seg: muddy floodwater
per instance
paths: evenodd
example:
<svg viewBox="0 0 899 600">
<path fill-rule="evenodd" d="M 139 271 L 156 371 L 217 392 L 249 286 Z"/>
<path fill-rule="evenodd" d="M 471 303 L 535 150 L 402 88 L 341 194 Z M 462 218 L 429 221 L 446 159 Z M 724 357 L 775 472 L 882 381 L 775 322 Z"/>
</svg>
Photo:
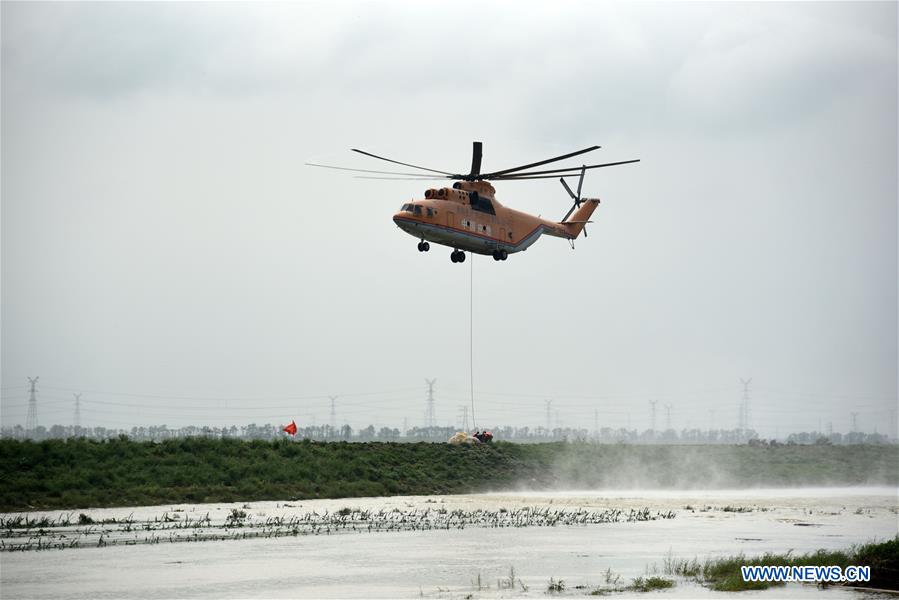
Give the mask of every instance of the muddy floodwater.
<svg viewBox="0 0 899 600">
<path fill-rule="evenodd" d="M 548 584 L 562 580 L 565 590 L 555 596 L 584 597 L 613 580 L 623 587 L 639 576 L 664 574 L 665 559 L 706 559 L 742 553 L 749 556 L 770 552 L 806 553 L 819 549 L 846 549 L 855 544 L 890 539 L 899 532 L 899 489 L 888 487 L 684 491 L 588 491 L 495 493 L 491 494 L 184 505 L 5 514 L 0 550 L 0 595 L 4 598 L 456 598 L 547 597 Z M 889 597 L 881 594 L 798 584 L 751 593 L 755 596 L 800 598 Z M 677 586 L 661 593 L 671 597 L 722 597 L 734 594 L 712 592 L 689 580 L 672 576 Z M 615 592 L 612 597 L 642 596 L 637 592 Z"/>
</svg>

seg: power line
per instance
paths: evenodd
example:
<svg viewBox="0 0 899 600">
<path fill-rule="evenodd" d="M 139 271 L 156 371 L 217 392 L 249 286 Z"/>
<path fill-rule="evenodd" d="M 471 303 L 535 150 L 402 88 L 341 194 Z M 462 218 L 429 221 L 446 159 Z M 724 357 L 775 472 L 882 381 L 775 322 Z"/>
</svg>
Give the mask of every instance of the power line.
<svg viewBox="0 0 899 600">
<path fill-rule="evenodd" d="M 329 398 L 326 394 L 302 396 L 284 396 L 266 397 L 260 396 L 246 397 L 212 396 L 170 395 L 149 394 L 115 391 L 107 391 L 49 386 L 45 386 L 45 389 L 56 390 L 66 392 L 72 392 L 79 391 L 93 394 L 155 399 L 211 401 L 231 401 L 235 402 L 246 401 L 276 401 L 323 400 Z M 342 393 L 339 397 L 357 397 L 396 394 L 402 392 L 410 392 L 420 389 L 411 387 L 392 390 L 349 393 Z"/>
<path fill-rule="evenodd" d="M 188 405 L 178 404 L 173 406 L 156 403 L 134 403 L 98 400 L 91 399 L 84 402 L 102 405 L 118 407 L 170 411 L 198 411 L 219 410 L 219 405 Z M 247 411 L 256 412 L 260 410 L 292 410 L 296 408 L 294 404 L 276 405 L 261 405 L 255 404 L 249 407 L 228 406 L 227 411 Z M 387 399 L 376 400 L 379 411 L 386 404 L 401 402 L 407 402 L 412 396 Z M 363 402 L 342 402 L 342 408 L 355 406 L 360 407 L 373 406 L 373 401 L 365 401 Z M 54 404 L 68 404 L 69 400 L 65 399 Z M 51 402 L 43 402 L 43 405 L 52 404 Z M 333 396 L 336 398 L 344 396 Z M 15 406 L 25 406 L 23 405 L 11 405 Z"/>
</svg>

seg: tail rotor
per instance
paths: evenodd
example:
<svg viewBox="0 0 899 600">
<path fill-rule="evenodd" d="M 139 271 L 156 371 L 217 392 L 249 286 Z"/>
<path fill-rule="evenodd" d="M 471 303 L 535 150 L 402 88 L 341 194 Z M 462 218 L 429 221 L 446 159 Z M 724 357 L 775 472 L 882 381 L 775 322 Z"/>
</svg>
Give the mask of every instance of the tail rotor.
<svg viewBox="0 0 899 600">
<path fill-rule="evenodd" d="M 583 165 L 580 172 L 576 193 L 572 191 L 568 184 L 563 177 L 560 178 L 560 182 L 573 200 L 573 205 L 565 216 L 562 221 L 566 221 L 575 209 L 580 208 L 581 204 L 581 194 L 582 186 L 586 169 L 586 165 Z M 585 237 L 588 236 L 585 225 L 583 231 Z"/>
</svg>

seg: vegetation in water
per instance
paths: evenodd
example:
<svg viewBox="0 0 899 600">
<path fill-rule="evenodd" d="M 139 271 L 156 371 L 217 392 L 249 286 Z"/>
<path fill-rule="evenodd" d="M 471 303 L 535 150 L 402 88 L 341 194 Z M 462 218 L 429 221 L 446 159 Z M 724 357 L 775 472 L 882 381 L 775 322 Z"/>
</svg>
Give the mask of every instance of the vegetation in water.
<svg viewBox="0 0 899 600">
<path fill-rule="evenodd" d="M 673 580 L 657 576 L 651 576 L 649 577 L 637 577 L 627 589 L 631 591 L 646 592 L 674 587 L 675 583 Z"/>
<path fill-rule="evenodd" d="M 776 582 L 755 582 L 743 580 L 741 567 L 750 565 L 769 566 L 838 566 L 845 570 L 848 565 L 868 566 L 872 569 L 870 582 L 854 582 L 850 584 L 856 587 L 869 587 L 881 589 L 899 590 L 899 535 L 892 540 L 880 543 L 871 543 L 853 547 L 846 551 L 828 551 L 824 550 L 802 555 L 767 553 L 761 556 L 749 557 L 741 555 L 707 561 L 700 568 L 697 561 L 682 561 L 669 559 L 666 563 L 665 570 L 667 574 L 693 577 L 701 583 L 717 591 L 739 591 L 765 589 L 784 584 Z"/>
<path fill-rule="evenodd" d="M 564 581 L 560 579 L 556 580 L 551 577 L 547 589 L 547 593 L 553 594 L 558 593 L 564 592 L 566 588 Z"/>
</svg>

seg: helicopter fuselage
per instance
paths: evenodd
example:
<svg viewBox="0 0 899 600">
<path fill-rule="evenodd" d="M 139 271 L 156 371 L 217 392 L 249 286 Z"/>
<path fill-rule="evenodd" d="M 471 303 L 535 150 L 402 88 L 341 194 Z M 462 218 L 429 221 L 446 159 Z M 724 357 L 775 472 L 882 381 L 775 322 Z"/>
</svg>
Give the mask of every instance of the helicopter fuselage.
<svg viewBox="0 0 899 600">
<path fill-rule="evenodd" d="M 425 194 L 425 198 L 407 203 L 393 217 L 394 222 L 404 231 L 422 241 L 429 241 L 459 250 L 483 254 L 504 255 L 524 251 L 534 243 L 544 234 L 573 240 L 579 235 L 586 221 L 600 202 L 595 199 L 584 199 L 580 208 L 572 217 L 572 222 L 555 222 L 503 206 L 495 198 L 495 190 L 488 181 L 458 181 L 451 188 L 429 189 Z"/>
</svg>

